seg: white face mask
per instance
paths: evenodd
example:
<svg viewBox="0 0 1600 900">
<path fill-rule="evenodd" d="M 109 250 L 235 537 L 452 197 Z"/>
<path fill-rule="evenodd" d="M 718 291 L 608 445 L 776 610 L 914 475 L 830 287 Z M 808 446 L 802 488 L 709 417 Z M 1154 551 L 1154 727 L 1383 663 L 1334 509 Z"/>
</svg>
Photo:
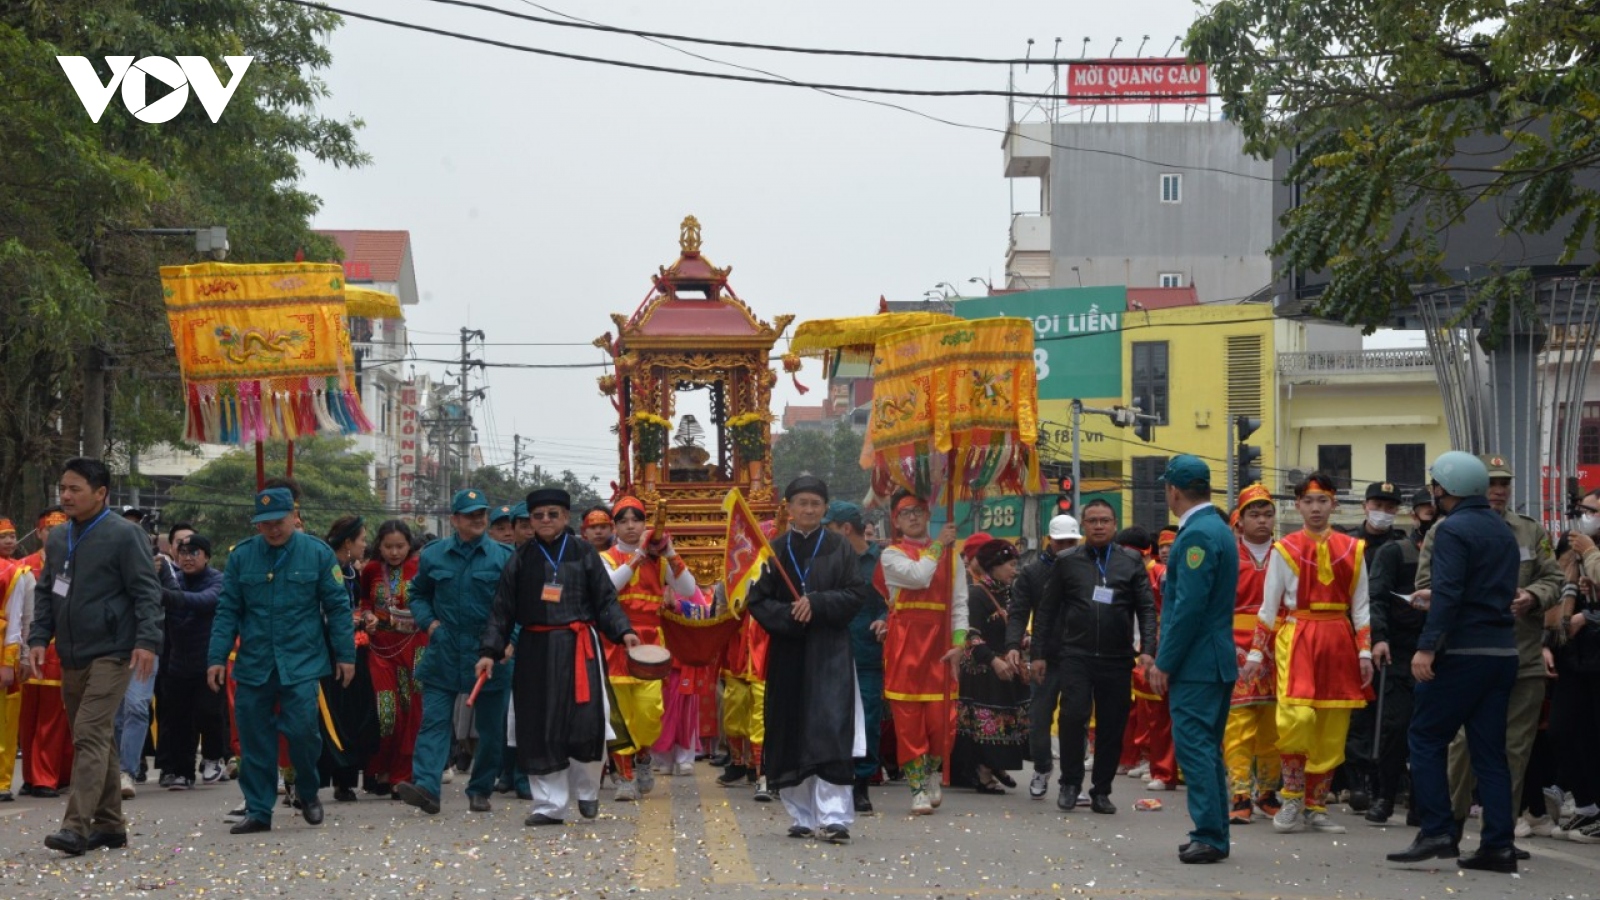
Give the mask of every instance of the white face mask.
<svg viewBox="0 0 1600 900">
<path fill-rule="evenodd" d="M 1580 518 L 1577 528 L 1583 534 L 1591 537 L 1600 534 L 1600 514 L 1588 513 L 1584 513 Z"/>
<path fill-rule="evenodd" d="M 1369 510 L 1366 514 L 1367 521 L 1372 528 L 1378 531 L 1387 531 L 1392 527 L 1396 517 L 1394 513 L 1390 513 L 1377 510 Z"/>
</svg>

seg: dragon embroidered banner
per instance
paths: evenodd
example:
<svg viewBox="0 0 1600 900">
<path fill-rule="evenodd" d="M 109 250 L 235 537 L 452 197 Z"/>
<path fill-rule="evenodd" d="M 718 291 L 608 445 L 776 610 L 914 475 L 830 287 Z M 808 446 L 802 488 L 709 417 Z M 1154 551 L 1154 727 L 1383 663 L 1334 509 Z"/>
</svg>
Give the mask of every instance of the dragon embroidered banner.
<svg viewBox="0 0 1600 900">
<path fill-rule="evenodd" d="M 207 263 L 161 269 L 165 302 L 186 394 L 186 436 L 188 440 L 222 443 L 246 443 L 270 439 L 293 439 L 311 433 L 344 434 L 369 433 L 373 428 L 362 411 L 354 380 L 354 362 L 345 321 L 344 277 L 339 264 L 291 263 L 246 265 Z"/>
<path fill-rule="evenodd" d="M 897 486 L 930 498 L 951 484 L 961 500 L 990 491 L 1024 493 L 1037 488 L 1038 464 L 1033 448 L 1037 440 L 1037 397 L 1033 325 L 1027 319 L 997 318 L 935 325 L 890 334 L 877 341 L 873 363 L 874 386 L 869 441 L 863 452 L 863 466 L 873 469 L 874 492 L 884 497 Z"/>
</svg>

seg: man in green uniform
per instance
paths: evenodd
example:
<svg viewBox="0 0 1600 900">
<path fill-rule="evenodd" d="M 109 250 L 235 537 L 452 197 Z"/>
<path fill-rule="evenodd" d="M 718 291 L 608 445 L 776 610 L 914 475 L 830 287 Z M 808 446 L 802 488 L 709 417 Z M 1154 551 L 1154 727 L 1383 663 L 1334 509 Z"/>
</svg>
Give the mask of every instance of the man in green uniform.
<svg viewBox="0 0 1600 900">
<path fill-rule="evenodd" d="M 1513 805 L 1520 802 L 1526 770 L 1536 733 L 1546 687 L 1542 651 L 1544 612 L 1559 603 L 1564 576 L 1554 557 L 1552 542 L 1544 528 L 1534 519 L 1511 510 L 1510 502 L 1513 474 L 1504 455 L 1483 453 L 1479 458 L 1488 470 L 1490 485 L 1486 495 L 1491 507 L 1505 519 L 1519 546 L 1518 590 L 1511 607 L 1520 664 L 1509 702 L 1506 731 L 1506 755 L 1511 772 Z M 1464 734 L 1458 734 L 1449 749 L 1449 782 L 1458 840 L 1470 810 L 1475 782 L 1471 769 Z M 1413 599 L 1421 605 L 1431 600 L 1431 559 L 1435 529 L 1430 529 L 1419 554 L 1416 585 L 1420 592 Z M 1514 848 L 1518 859 L 1527 859 L 1527 852 Z"/>
<path fill-rule="evenodd" d="M 241 751 L 240 784 L 246 800 L 246 817 L 230 830 L 234 835 L 270 831 L 276 792 L 277 734 L 284 735 L 296 774 L 295 786 L 304 819 L 311 826 L 323 822 L 323 810 L 318 797 L 318 766 L 322 740 L 318 722 L 319 679 L 332 673 L 327 647 L 333 647 L 340 682 L 348 686 L 355 674 L 354 634 L 348 595 L 338 561 L 329 545 L 297 530 L 291 490 L 279 487 L 259 492 L 252 521 L 258 533 L 230 551 L 208 649 L 208 682 L 218 692 L 225 686 L 228 656 L 239 640 L 233 675 L 236 685 L 235 707 Z"/>
<path fill-rule="evenodd" d="M 456 696 L 472 692 L 476 679 L 474 668 L 479 658 L 479 639 L 487 622 L 501 574 L 512 554 L 511 547 L 488 538 L 489 505 L 484 492 L 470 488 L 456 492 L 452 502 L 452 524 L 456 533 L 423 549 L 409 595 L 417 626 L 429 633 L 429 645 L 415 674 L 423 689 L 423 716 L 414 751 L 413 781 L 395 786 L 399 798 L 429 814 L 438 814 L 441 777 L 450 754 Z M 490 796 L 500 769 L 505 746 L 509 677 L 495 677 L 485 682 L 474 704 L 478 742 L 466 791 L 471 811 L 490 812 Z"/>
<path fill-rule="evenodd" d="M 1230 783 L 1222 756 L 1223 739 L 1238 671 L 1232 626 L 1238 579 L 1238 543 L 1227 522 L 1211 502 L 1210 468 L 1199 458 L 1186 454 L 1173 457 L 1162 477 L 1169 509 L 1179 520 L 1179 531 L 1171 547 L 1163 591 L 1164 603 L 1156 658 L 1147 675 L 1149 686 L 1157 693 L 1170 698 L 1175 754 L 1187 780 L 1187 805 L 1194 827 L 1178 856 L 1183 864 L 1216 863 L 1230 855 L 1229 818 Z"/>
</svg>

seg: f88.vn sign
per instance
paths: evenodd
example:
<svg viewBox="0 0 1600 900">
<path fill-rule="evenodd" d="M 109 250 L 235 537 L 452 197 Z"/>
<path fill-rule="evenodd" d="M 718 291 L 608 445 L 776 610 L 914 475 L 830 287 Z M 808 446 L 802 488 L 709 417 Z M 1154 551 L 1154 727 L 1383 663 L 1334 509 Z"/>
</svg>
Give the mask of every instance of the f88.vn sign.
<svg viewBox="0 0 1600 900">
<path fill-rule="evenodd" d="M 120 86 L 123 103 L 135 118 L 151 124 L 164 123 L 176 117 L 187 105 L 191 87 L 213 123 L 217 122 L 242 80 L 242 76 L 253 60 L 252 56 L 228 56 L 223 58 L 231 75 L 230 83 L 223 84 L 207 59 L 197 56 L 153 57 L 113 56 L 104 57 L 112 77 L 103 83 L 91 60 L 82 56 L 57 56 L 58 61 L 92 121 L 98 123 L 113 96 Z M 171 91 L 149 102 L 148 80 L 153 78 Z"/>
<path fill-rule="evenodd" d="M 1069 65 L 1067 88 L 1068 103 L 1074 105 L 1202 103 L 1206 100 L 1208 81 L 1206 64 L 1192 64 L 1182 58 L 1141 60 L 1109 60 Z"/>
</svg>

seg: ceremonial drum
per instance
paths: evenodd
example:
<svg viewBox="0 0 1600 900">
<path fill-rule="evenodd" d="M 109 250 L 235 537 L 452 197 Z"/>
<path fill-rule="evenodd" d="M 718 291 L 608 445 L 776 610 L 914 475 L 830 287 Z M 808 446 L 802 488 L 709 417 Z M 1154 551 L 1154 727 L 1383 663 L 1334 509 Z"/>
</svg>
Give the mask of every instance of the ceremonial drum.
<svg viewBox="0 0 1600 900">
<path fill-rule="evenodd" d="M 670 652 L 664 647 L 646 644 L 641 644 L 627 650 L 627 668 L 630 675 L 636 679 L 656 681 L 664 679 L 669 675 L 672 659 Z"/>
</svg>

